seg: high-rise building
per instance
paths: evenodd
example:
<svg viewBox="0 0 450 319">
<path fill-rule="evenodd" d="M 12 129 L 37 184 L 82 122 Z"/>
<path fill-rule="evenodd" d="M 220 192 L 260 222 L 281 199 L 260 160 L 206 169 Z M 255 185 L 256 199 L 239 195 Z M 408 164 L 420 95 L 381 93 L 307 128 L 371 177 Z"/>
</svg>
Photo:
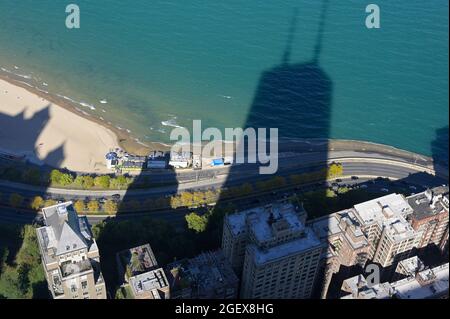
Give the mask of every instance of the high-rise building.
<svg viewBox="0 0 450 319">
<path fill-rule="evenodd" d="M 409 215 L 409 221 L 416 232 L 421 232 L 422 234 L 419 244 L 419 248 L 427 247 L 432 244 L 436 245 L 442 252 L 446 249 L 449 237 L 449 198 L 448 187 L 437 187 L 415 195 L 408 197 L 408 202 L 414 211 L 413 214 Z"/>
<path fill-rule="evenodd" d="M 48 207 L 42 209 L 45 223 L 45 226 L 37 229 L 37 234 L 43 266 L 49 289 L 53 298 L 58 299 L 106 299 L 106 292 L 105 283 L 100 268 L 100 260 L 99 251 L 95 240 L 92 234 L 86 217 L 79 217 L 75 211 L 71 202 L 67 202 Z"/>
<path fill-rule="evenodd" d="M 322 257 L 321 272 L 322 276 L 320 284 L 321 298 L 326 298 L 330 282 L 333 275 L 339 272 L 342 266 L 350 267 L 357 265 L 364 267 L 369 257 L 370 247 L 368 240 L 362 231 L 359 223 L 356 217 L 354 209 L 348 209 L 313 220 L 307 223 L 314 231 L 321 241 L 327 244 L 328 248 L 326 252 Z"/>
<path fill-rule="evenodd" d="M 321 256 L 327 246 L 320 241 L 311 228 L 305 226 L 307 215 L 302 207 L 295 207 L 289 203 L 277 203 L 270 205 L 248 210 L 226 216 L 224 222 L 223 238 L 222 247 L 225 255 L 241 278 L 241 298 L 310 298 L 318 271 Z"/>
<path fill-rule="evenodd" d="M 371 246 L 368 258 L 384 267 L 392 265 L 395 261 L 407 258 L 413 249 L 419 245 L 421 233 L 415 231 L 407 221 L 407 217 L 413 213 L 413 209 L 402 195 L 396 194 L 392 194 L 359 204 L 354 206 L 355 211 L 355 215 L 361 225 L 361 229 L 367 237 Z"/>
<path fill-rule="evenodd" d="M 389 299 L 393 298 L 402 299 L 427 299 L 448 298 L 449 284 L 449 262 L 436 267 L 415 272 L 410 274 L 405 278 L 391 283 L 387 282 L 373 285 L 369 284 L 364 276 L 360 275 L 345 280 L 342 286 L 342 291 L 349 293 L 341 299 Z"/>
</svg>

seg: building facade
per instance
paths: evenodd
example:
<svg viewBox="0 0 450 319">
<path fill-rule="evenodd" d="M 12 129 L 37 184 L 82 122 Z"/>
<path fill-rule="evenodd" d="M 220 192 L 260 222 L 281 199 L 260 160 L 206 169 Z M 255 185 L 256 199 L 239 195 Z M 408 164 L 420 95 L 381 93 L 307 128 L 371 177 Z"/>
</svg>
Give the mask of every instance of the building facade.
<svg viewBox="0 0 450 319">
<path fill-rule="evenodd" d="M 257 208 L 225 216 L 222 247 L 225 255 L 241 278 L 241 298 L 257 299 L 262 298 L 296 299 L 305 298 L 310 298 L 318 272 L 321 255 L 326 250 L 326 245 L 320 241 L 311 228 L 305 226 L 307 215 L 302 207 L 295 207 L 289 203 L 277 203 L 263 207 Z"/>
<path fill-rule="evenodd" d="M 416 232 L 421 232 L 422 234 L 419 244 L 419 248 L 423 248 L 432 245 L 436 245 L 443 253 L 446 248 L 449 237 L 449 200 L 448 187 L 439 187 L 427 190 L 426 192 L 408 197 L 408 201 L 414 212 L 409 217 L 409 221 Z"/>
<path fill-rule="evenodd" d="M 37 229 L 37 236 L 44 270 L 50 292 L 54 299 L 106 299 L 107 295 L 105 284 L 100 267 L 100 257 L 98 248 L 95 240 L 92 234 L 86 217 L 79 217 L 75 211 L 71 202 L 67 202 L 44 208 L 42 210 L 45 222 L 45 226 Z"/>
</svg>

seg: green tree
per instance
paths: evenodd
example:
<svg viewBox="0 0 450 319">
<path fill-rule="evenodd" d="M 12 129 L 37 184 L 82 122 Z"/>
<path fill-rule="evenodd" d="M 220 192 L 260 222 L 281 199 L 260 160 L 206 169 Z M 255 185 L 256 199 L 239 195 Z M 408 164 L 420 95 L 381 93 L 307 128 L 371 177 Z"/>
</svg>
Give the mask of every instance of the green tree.
<svg viewBox="0 0 450 319">
<path fill-rule="evenodd" d="M 60 176 L 60 185 L 65 186 L 67 186 L 73 183 L 74 179 L 72 175 L 68 173 L 65 173 Z"/>
<path fill-rule="evenodd" d="M 106 175 L 101 175 L 103 176 L 98 176 L 94 179 L 94 183 L 96 187 L 97 186 L 105 189 L 110 187 L 110 176 Z"/>
<path fill-rule="evenodd" d="M 60 184 L 60 182 L 62 174 L 59 170 L 55 169 L 51 171 L 50 176 L 50 183 L 54 185 L 56 185 Z"/>
<path fill-rule="evenodd" d="M 185 219 L 188 225 L 188 228 L 193 230 L 198 233 L 204 232 L 206 229 L 208 221 L 207 216 L 203 215 L 204 216 L 200 216 L 194 212 L 191 213 L 185 216 Z"/>
<path fill-rule="evenodd" d="M 117 212 L 118 207 L 117 203 L 111 200 L 106 200 L 103 206 L 105 212 L 109 214 L 113 214 Z"/>
<path fill-rule="evenodd" d="M 98 201 L 94 200 L 90 200 L 87 206 L 87 207 L 90 212 L 98 212 L 99 210 L 99 205 Z"/>
<path fill-rule="evenodd" d="M 80 176 L 76 176 L 76 178 L 74 180 L 73 184 L 78 187 L 82 188 L 83 186 L 84 180 L 83 176 L 79 175 Z"/>
<path fill-rule="evenodd" d="M 19 194 L 15 193 L 14 193 L 10 195 L 9 202 L 10 206 L 16 208 L 22 205 L 24 200 L 24 197 Z"/>
<path fill-rule="evenodd" d="M 128 185 L 128 181 L 126 177 L 122 175 L 121 175 L 111 180 L 110 185 L 111 188 L 121 189 L 125 189 Z"/>
<path fill-rule="evenodd" d="M 38 210 L 44 206 L 44 201 L 42 197 L 40 196 L 35 196 L 32 200 L 30 204 L 30 207 L 34 210 Z"/>
<path fill-rule="evenodd" d="M 83 212 L 86 210 L 86 206 L 84 202 L 85 201 L 79 200 L 77 200 L 74 204 L 74 208 L 78 213 L 82 213 Z"/>
<path fill-rule="evenodd" d="M 86 175 L 84 176 L 83 177 L 83 188 L 85 189 L 89 189 L 93 187 L 94 185 L 94 178 L 92 176 Z"/>
</svg>

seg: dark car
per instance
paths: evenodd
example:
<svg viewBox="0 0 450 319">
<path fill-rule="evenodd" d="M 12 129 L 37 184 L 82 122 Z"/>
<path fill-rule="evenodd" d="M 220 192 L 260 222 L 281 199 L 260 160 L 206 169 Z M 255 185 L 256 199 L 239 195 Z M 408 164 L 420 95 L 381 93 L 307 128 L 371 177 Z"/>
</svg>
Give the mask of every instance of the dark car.
<svg viewBox="0 0 450 319">
<path fill-rule="evenodd" d="M 112 199 L 116 200 L 120 200 L 121 197 L 120 194 L 114 194 L 110 197 L 112 197 Z"/>
<path fill-rule="evenodd" d="M 357 180 L 360 178 L 357 176 L 351 176 L 351 179 L 353 180 Z"/>
</svg>

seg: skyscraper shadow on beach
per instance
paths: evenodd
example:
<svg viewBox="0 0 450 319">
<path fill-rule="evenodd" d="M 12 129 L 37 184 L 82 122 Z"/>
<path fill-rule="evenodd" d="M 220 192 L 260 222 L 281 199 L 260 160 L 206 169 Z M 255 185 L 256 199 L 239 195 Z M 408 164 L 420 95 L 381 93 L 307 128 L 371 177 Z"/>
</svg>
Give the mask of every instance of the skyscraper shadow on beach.
<svg viewBox="0 0 450 319">
<path fill-rule="evenodd" d="M 39 144 L 38 140 L 41 133 L 45 128 L 50 118 L 49 109 L 50 105 L 48 105 L 28 118 L 25 115 L 25 111 L 13 116 L 0 112 L 0 140 L 9 137 L 14 136 L 15 138 L 12 142 L 20 146 L 20 150 L 26 150 L 27 154 L 36 158 L 39 157 Z M 38 166 L 28 161 L 24 163 L 19 155 L 18 157 L 6 150 L 0 150 L 0 179 L 31 184 L 37 183 L 40 187 L 40 191 L 34 191 L 32 196 L 37 196 L 46 197 L 46 188 L 49 187 L 48 175 L 44 173 L 52 168 L 49 166 Z M 6 259 L 1 261 L 11 266 L 15 267 L 16 256 L 22 244 L 22 237 L 19 232 L 9 231 L 9 225 L 16 229 L 18 225 L 34 223 L 35 218 L 35 214 L 25 213 L 22 211 L 7 207 L 1 208 L 0 224 L 7 227 L 6 234 L 4 232 L 0 238 L 0 256 Z M 7 186 L 3 186 L 0 190 L 0 205 L 5 206 L 10 206 L 10 200 L 13 194 L 18 194 L 22 196 L 23 200 L 23 205 L 29 205 L 31 199 L 29 193 L 22 190 L 11 189 Z M 64 143 L 47 154 L 46 158 L 41 158 L 41 162 L 50 163 L 55 167 L 59 167 L 64 160 Z M 45 280 L 33 283 L 30 288 L 33 292 L 33 298 L 49 298 L 49 292 Z M 11 141 L 6 141 L 6 145 L 11 145 Z M 24 273 L 24 278 L 27 278 L 28 274 Z M 5 129 L 12 130 L 7 132 L 6 133 Z M 2 266 L 6 265 L 0 265 L 0 273 Z M 6 91 L 1 94 L 8 94 Z"/>
</svg>

